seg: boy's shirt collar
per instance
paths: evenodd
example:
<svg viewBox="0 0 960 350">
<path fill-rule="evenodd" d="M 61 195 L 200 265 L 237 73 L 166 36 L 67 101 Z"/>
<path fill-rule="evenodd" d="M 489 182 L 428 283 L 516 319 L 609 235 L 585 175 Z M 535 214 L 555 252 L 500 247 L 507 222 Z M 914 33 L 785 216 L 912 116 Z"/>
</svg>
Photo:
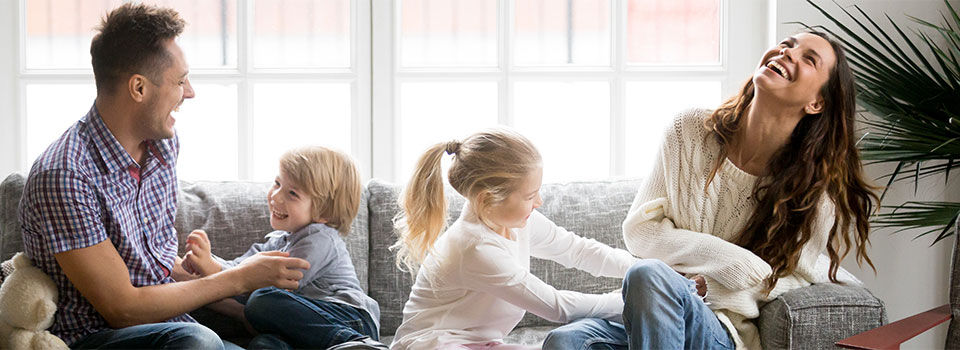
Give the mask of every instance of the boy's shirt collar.
<svg viewBox="0 0 960 350">
<path fill-rule="evenodd" d="M 268 233 L 266 237 L 269 238 L 282 238 L 288 242 L 295 242 L 309 235 L 317 233 L 330 233 L 337 235 L 339 231 L 325 224 L 317 223 L 312 223 L 292 233 L 286 231 L 278 230 Z"/>
</svg>

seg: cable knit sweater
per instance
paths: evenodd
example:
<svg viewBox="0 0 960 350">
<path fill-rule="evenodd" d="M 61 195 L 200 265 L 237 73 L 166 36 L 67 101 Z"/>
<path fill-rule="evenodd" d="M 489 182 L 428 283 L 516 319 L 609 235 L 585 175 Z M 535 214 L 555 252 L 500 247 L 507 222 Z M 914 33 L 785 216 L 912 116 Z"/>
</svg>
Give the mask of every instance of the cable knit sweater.
<svg viewBox="0 0 960 350">
<path fill-rule="evenodd" d="M 764 279 L 772 273 L 770 265 L 751 252 L 730 242 L 745 226 L 756 205 L 752 190 L 760 178 L 744 172 L 726 158 L 705 192 L 704 187 L 722 148 L 702 122 L 712 112 L 704 110 L 690 110 L 679 115 L 667 130 L 652 172 L 641 187 L 623 224 L 624 240 L 629 251 L 639 257 L 660 259 L 683 274 L 704 274 L 708 289 L 707 301 L 722 323 L 730 330 L 738 349 L 760 349 L 759 331 L 751 320 L 759 316 L 759 304 L 773 299 L 787 291 L 814 283 L 828 281 L 825 269 L 828 262 L 821 254 L 825 249 L 827 237 L 834 222 L 832 202 L 824 195 L 821 200 L 811 239 L 803 248 L 795 274 L 781 278 L 771 293 L 763 295 Z"/>
</svg>

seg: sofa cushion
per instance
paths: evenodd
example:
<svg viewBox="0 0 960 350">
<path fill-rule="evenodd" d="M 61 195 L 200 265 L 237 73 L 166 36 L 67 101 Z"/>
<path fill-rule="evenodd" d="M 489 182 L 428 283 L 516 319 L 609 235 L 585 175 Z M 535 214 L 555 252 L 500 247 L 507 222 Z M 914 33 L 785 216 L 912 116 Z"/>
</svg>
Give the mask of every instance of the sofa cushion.
<svg viewBox="0 0 960 350">
<path fill-rule="evenodd" d="M 631 204 L 639 184 L 639 180 L 624 180 L 542 185 L 541 195 L 544 202 L 539 211 L 558 225 L 578 234 L 618 248 L 624 248 L 620 225 Z M 402 320 L 402 308 L 409 295 L 413 280 L 409 274 L 398 269 L 395 263 L 395 254 L 389 248 L 397 239 L 392 223 L 399 210 L 398 201 L 399 186 L 373 180 L 368 185 L 369 194 L 371 263 L 370 280 L 372 287 L 370 295 L 381 304 L 381 334 L 392 335 Z M 530 264 L 532 273 L 558 289 L 573 290 L 588 293 L 604 293 L 620 288 L 621 280 L 612 278 L 597 278 L 576 269 L 567 269 L 552 261 L 533 259 Z M 452 223 L 459 215 L 465 199 L 448 186 L 445 190 L 448 203 L 448 223 Z M 556 326 L 554 324 L 528 313 L 517 327 Z"/>
<path fill-rule="evenodd" d="M 758 321 L 762 346 L 766 349 L 820 349 L 833 348 L 835 342 L 882 325 L 887 321 L 883 303 L 864 287 L 826 283 L 812 285 L 787 292 L 762 307 Z"/>
<path fill-rule="evenodd" d="M 541 346 L 549 332 L 556 328 L 555 326 L 539 326 L 535 327 L 518 327 L 511 331 L 503 340 L 504 343 L 509 344 L 516 344 L 536 346 Z M 389 345 L 393 340 L 394 336 L 390 335 L 391 336 L 382 336 L 380 340 L 382 342 Z"/>
</svg>

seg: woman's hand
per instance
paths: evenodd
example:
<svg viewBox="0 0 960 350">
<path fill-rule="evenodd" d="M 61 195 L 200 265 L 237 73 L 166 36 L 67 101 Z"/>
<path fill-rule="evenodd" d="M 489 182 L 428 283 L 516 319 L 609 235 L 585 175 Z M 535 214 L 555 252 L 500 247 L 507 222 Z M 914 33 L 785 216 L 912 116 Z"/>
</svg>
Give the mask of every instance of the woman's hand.
<svg viewBox="0 0 960 350">
<path fill-rule="evenodd" d="M 183 268 L 190 273 L 205 276 L 220 272 L 223 268 L 211 257 L 211 246 L 210 241 L 206 233 L 201 230 L 195 230 L 187 237 L 186 248 L 187 252 L 183 259 Z"/>
<path fill-rule="evenodd" d="M 707 292 L 707 288 L 704 277 L 701 275 L 697 275 L 692 278 L 691 279 L 696 283 L 696 287 L 697 295 L 701 297 L 701 298 L 705 296 Z"/>
</svg>

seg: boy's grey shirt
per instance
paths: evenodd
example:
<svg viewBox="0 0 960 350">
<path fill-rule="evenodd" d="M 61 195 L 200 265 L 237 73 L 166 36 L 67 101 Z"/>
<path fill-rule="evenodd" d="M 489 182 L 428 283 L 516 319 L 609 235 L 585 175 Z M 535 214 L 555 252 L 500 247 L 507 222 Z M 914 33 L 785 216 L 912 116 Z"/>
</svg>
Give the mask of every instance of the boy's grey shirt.
<svg viewBox="0 0 960 350">
<path fill-rule="evenodd" d="M 295 293 L 307 298 L 345 304 L 366 311 L 371 317 L 379 329 L 380 310 L 377 302 L 364 293 L 360 286 L 356 273 L 345 244 L 337 230 L 324 224 L 312 223 L 292 234 L 285 231 L 273 231 L 266 235 L 267 241 L 263 243 L 255 243 L 241 256 L 229 261 L 213 255 L 214 259 L 226 269 L 235 267 L 243 261 L 259 252 L 270 251 L 288 252 L 290 256 L 305 259 L 310 263 L 310 267 L 304 274 Z"/>
</svg>

